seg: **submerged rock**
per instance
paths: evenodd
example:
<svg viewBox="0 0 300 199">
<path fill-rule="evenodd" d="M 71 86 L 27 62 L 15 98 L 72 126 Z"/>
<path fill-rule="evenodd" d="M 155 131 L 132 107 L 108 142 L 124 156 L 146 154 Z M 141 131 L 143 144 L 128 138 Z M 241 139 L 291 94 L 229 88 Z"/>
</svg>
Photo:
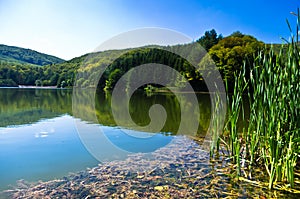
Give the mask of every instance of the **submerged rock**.
<svg viewBox="0 0 300 199">
<path fill-rule="evenodd" d="M 215 170 L 215 163 L 211 164 L 209 158 L 209 153 L 201 148 L 197 143 L 186 137 L 175 137 L 172 142 L 167 146 L 149 154 L 130 154 L 127 159 L 120 161 L 114 161 L 102 164 L 94 168 L 74 174 L 72 174 L 60 180 L 54 180 L 47 182 L 41 182 L 35 185 L 30 184 L 20 181 L 17 188 L 6 192 L 12 198 L 197 198 L 226 197 L 235 192 L 235 197 L 247 197 L 253 194 L 252 189 L 242 187 L 244 183 L 235 183 L 234 187 L 230 178 L 220 172 Z"/>
</svg>

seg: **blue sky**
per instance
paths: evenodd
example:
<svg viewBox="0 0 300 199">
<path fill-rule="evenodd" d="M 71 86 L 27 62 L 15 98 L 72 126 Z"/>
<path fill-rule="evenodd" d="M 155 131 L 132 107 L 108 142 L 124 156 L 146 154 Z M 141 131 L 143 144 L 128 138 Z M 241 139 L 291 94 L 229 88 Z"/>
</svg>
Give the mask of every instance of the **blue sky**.
<svg viewBox="0 0 300 199">
<path fill-rule="evenodd" d="M 288 38 L 289 32 L 286 23 L 286 19 L 289 19 L 292 25 L 296 23 L 296 17 L 290 14 L 291 10 L 295 12 L 300 5 L 300 0 L 280 0 L 276 1 L 266 0 L 239 1 L 235 0 L 229 0 L 225 1 L 217 0 L 124 0 L 0 0 L 0 43 L 28 48 L 63 58 L 68 59 L 93 51 L 100 44 L 110 38 L 121 33 L 134 29 L 146 27 L 155 27 L 166 28 L 181 32 L 195 40 L 199 38 L 207 30 L 216 29 L 217 33 L 221 33 L 226 36 L 237 30 L 246 34 L 250 34 L 262 41 L 269 43 L 281 43 L 280 36 Z"/>
</svg>

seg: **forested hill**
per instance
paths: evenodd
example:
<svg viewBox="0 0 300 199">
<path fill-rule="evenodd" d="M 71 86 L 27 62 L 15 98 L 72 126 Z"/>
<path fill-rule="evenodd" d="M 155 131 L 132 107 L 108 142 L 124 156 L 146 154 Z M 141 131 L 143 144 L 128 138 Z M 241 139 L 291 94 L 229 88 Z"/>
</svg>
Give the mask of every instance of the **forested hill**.
<svg viewBox="0 0 300 199">
<path fill-rule="evenodd" d="M 0 62 L 14 63 L 23 64 L 28 64 L 42 66 L 50 64 L 62 63 L 64 60 L 54 56 L 45 54 L 29 49 L 22 48 L 13 46 L 9 46 L 1 44 L 0 45 Z"/>
<path fill-rule="evenodd" d="M 65 62 L 50 64 L 41 67 L 37 65 L 24 64 L 1 61 L 1 53 L 0 56 L 0 86 L 34 85 L 43 86 L 71 87 L 73 86 L 85 88 L 88 87 L 96 87 L 99 89 L 112 90 L 119 78 L 132 68 L 143 64 L 152 63 L 156 63 L 166 65 L 171 67 L 183 75 L 184 78 L 172 77 L 176 87 L 182 87 L 184 81 L 188 81 L 196 90 L 205 90 L 206 86 L 203 80 L 201 71 L 194 68 L 188 61 L 177 55 L 177 52 L 184 52 L 186 57 L 195 60 L 195 64 L 199 66 L 206 63 L 207 59 L 202 59 L 205 52 L 198 54 L 199 49 L 194 48 L 193 42 L 189 44 L 170 46 L 147 46 L 142 48 L 118 50 L 110 50 L 96 53 L 92 53 L 81 56 Z M 224 80 L 226 79 L 230 86 L 233 82 L 235 73 L 241 70 L 245 62 L 246 69 L 251 66 L 256 54 L 262 50 L 270 47 L 252 36 L 236 32 L 224 38 L 216 33 L 214 29 L 206 32 L 197 42 L 206 50 L 213 60 L 220 72 Z M 26 57 L 25 53 L 16 53 L 15 57 L 22 57 Z M 40 62 L 36 59 L 33 59 L 35 64 Z M 130 87 L 130 81 L 125 85 Z M 102 75 L 98 72 L 102 70 Z M 38 55 L 44 55 L 39 52 Z M 97 86 L 94 82 L 98 82 Z"/>
</svg>

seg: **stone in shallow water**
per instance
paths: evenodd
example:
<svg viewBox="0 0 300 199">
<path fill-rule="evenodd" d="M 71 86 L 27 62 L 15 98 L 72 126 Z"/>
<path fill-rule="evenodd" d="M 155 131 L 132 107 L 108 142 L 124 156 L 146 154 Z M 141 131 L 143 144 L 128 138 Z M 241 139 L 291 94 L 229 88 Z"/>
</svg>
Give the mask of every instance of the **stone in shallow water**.
<svg viewBox="0 0 300 199">
<path fill-rule="evenodd" d="M 88 197 L 95 198 L 109 198 L 113 197 L 120 198 L 123 196 L 125 198 L 162 198 L 166 197 L 175 198 L 197 198 L 228 197 L 228 193 L 235 192 L 235 197 L 244 197 L 251 196 L 253 193 L 252 189 L 242 187 L 242 183 L 237 183 L 233 186 L 226 186 L 233 183 L 228 176 L 221 174 L 218 168 L 225 165 L 218 166 L 216 162 L 212 164 L 209 161 L 209 153 L 205 151 L 197 144 L 193 141 L 185 137 L 177 137 L 168 145 L 150 154 L 132 154 L 126 159 L 122 161 L 115 161 L 101 164 L 97 167 L 75 174 L 73 174 L 62 180 L 55 180 L 14 190 L 13 198 L 46 198 L 51 196 L 51 198 L 84 198 Z"/>
<path fill-rule="evenodd" d="M 159 191 L 167 190 L 168 189 L 168 185 L 163 185 L 165 186 L 156 186 L 155 185 L 154 190 Z"/>
</svg>

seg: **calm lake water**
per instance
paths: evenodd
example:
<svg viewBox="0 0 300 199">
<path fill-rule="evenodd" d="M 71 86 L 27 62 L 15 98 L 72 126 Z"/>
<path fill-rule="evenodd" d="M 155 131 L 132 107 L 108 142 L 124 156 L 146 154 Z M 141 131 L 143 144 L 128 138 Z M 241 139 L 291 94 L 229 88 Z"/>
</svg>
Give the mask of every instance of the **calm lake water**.
<svg viewBox="0 0 300 199">
<path fill-rule="evenodd" d="M 148 136 L 146 132 L 132 131 L 118 127 L 111 112 L 110 103 L 111 96 L 108 94 L 100 93 L 95 96 L 88 91 L 77 94 L 76 100 L 81 101 L 81 106 L 76 107 L 78 112 L 74 117 L 72 106 L 72 98 L 75 94 L 71 90 L 63 89 L 35 89 L 1 88 L 0 93 L 0 184 L 0 190 L 8 189 L 11 185 L 15 185 L 17 180 L 22 179 L 31 182 L 60 178 L 67 175 L 71 172 L 76 172 L 84 170 L 88 167 L 95 167 L 101 162 L 88 152 L 78 133 L 81 127 L 92 130 L 100 128 L 112 144 L 117 146 L 121 151 L 134 152 L 151 152 L 169 143 L 178 130 L 181 116 L 179 103 L 174 95 L 168 94 L 157 94 L 149 96 L 143 93 L 137 93 L 133 95 L 130 101 L 130 110 L 133 121 L 140 125 L 145 125 L 149 123 L 150 119 L 148 113 L 150 107 L 154 104 L 161 104 L 165 108 L 167 115 L 167 120 L 161 132 L 157 133 L 147 140 L 141 139 L 124 134 L 124 130 L 139 137 Z M 205 134 L 210 122 L 210 99 L 208 94 L 198 94 L 200 113 L 198 135 Z M 114 157 L 114 151 L 106 150 L 101 148 L 104 144 L 100 143 L 100 148 L 103 159 L 110 157 Z M 94 107 L 90 108 L 91 102 L 94 102 Z M 194 114 L 191 110 L 191 118 Z M 90 115 L 96 115 L 96 121 L 94 117 Z"/>
</svg>

